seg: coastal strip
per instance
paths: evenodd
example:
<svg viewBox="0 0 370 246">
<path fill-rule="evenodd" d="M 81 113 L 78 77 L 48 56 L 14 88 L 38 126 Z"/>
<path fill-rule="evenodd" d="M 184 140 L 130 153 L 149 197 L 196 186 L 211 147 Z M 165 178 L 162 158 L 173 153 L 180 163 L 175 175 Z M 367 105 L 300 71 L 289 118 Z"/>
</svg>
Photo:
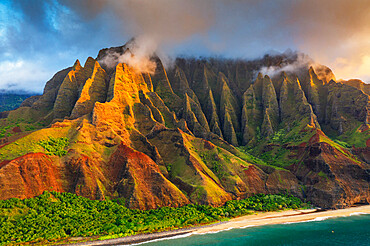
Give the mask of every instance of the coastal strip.
<svg viewBox="0 0 370 246">
<path fill-rule="evenodd" d="M 365 206 L 352 207 L 343 209 L 333 210 L 307 209 L 309 210 L 292 210 L 276 212 L 262 212 L 251 215 L 242 216 L 237 218 L 230 219 L 229 221 L 216 223 L 214 224 L 204 226 L 187 228 L 170 231 L 160 232 L 148 234 L 141 234 L 120 238 L 97 241 L 84 242 L 69 244 L 63 244 L 65 245 L 82 246 L 89 245 L 93 246 L 98 245 L 125 245 L 134 244 L 156 240 L 173 238 L 176 237 L 183 237 L 200 234 L 215 233 L 232 229 L 277 224 L 286 224 L 303 222 L 324 220 L 328 218 L 337 217 L 341 217 L 362 214 L 370 214 L 370 205 L 363 205 Z"/>
<path fill-rule="evenodd" d="M 76 246 L 87 246 L 104 245 L 108 246 L 109 245 L 127 245 L 155 240 L 164 239 L 164 238 L 183 237 L 190 235 L 199 229 L 210 227 L 223 224 L 228 223 L 228 221 L 223 221 L 201 226 L 195 226 L 187 228 L 183 228 L 174 230 L 144 234 L 140 234 L 119 238 L 102 240 L 94 241 L 83 242 L 67 244 L 58 244 L 58 246 L 69 246 L 67 245 Z"/>
<path fill-rule="evenodd" d="M 78 246 L 85 246 L 106 245 L 128 245 L 130 244 L 144 242 L 166 238 L 182 236 L 186 236 L 186 235 L 194 232 L 196 228 L 190 228 L 186 229 L 181 229 L 170 231 L 159 232 L 147 234 L 140 234 L 121 238 L 102 240 L 98 241 L 82 242 L 78 243 L 68 244 L 58 245 L 61 246 L 65 246 L 69 245 Z"/>
<path fill-rule="evenodd" d="M 354 215 L 359 214 L 370 214 L 370 205 L 364 205 L 366 206 L 361 206 L 342 209 L 321 211 L 319 210 L 311 211 L 313 210 L 294 210 L 279 212 L 274 212 L 260 213 L 256 215 L 243 216 L 238 218 L 231 219 L 227 223 L 206 228 L 198 228 L 193 234 L 199 234 L 212 233 L 230 229 L 231 228 L 242 228 L 254 226 L 259 226 L 277 224 L 294 223 L 312 221 L 318 221 L 334 217 L 341 217 Z"/>
</svg>

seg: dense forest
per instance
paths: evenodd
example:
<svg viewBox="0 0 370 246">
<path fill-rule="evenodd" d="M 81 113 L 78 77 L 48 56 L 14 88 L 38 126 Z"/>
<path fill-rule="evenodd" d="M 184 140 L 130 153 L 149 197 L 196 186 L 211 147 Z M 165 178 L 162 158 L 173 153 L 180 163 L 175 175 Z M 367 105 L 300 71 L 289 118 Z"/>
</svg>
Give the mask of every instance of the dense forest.
<svg viewBox="0 0 370 246">
<path fill-rule="evenodd" d="M 177 208 L 169 207 L 163 207 L 153 210 L 145 210 L 129 209 L 123 205 L 124 200 L 92 200 L 69 193 L 46 192 L 39 196 L 23 200 L 15 198 L 0 201 L 0 245 L 23 242 L 34 242 L 45 243 L 73 237 L 84 237 L 95 236 L 94 238 L 104 239 L 132 235 L 140 233 L 147 233 L 180 228 L 227 220 L 234 217 L 251 214 L 255 211 L 275 211 L 285 209 L 294 209 L 311 206 L 288 194 L 270 195 L 258 194 L 246 199 L 229 201 L 219 208 L 206 205 L 192 204 Z"/>
<path fill-rule="evenodd" d="M 6 111 L 13 110 L 19 107 L 23 101 L 33 95 L 29 94 L 25 94 L 7 93 L 1 93 L 0 91 L 0 112 Z"/>
</svg>

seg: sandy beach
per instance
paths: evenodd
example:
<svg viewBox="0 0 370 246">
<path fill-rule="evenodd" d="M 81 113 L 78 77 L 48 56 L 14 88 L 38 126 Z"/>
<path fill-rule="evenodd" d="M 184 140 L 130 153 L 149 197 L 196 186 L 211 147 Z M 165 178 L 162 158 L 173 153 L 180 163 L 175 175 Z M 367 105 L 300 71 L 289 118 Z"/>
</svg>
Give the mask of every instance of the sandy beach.
<svg viewBox="0 0 370 246">
<path fill-rule="evenodd" d="M 195 231 L 194 234 L 198 234 L 214 232 L 225 230 L 233 228 L 243 228 L 253 226 L 258 226 L 274 224 L 278 224 L 300 222 L 304 221 L 317 220 L 322 220 L 327 218 L 332 217 L 348 216 L 357 214 L 364 213 L 370 214 L 370 204 L 365 206 L 354 207 L 343 209 L 322 211 L 316 210 L 293 210 L 278 212 L 273 212 L 259 213 L 255 215 L 244 216 L 237 218 L 231 219 L 226 223 L 204 228 L 200 228 Z"/>
<path fill-rule="evenodd" d="M 149 241 L 172 237 L 187 236 L 195 234 L 215 233 L 236 228 L 242 228 L 275 224 L 293 223 L 307 221 L 318 221 L 333 217 L 349 216 L 359 214 L 370 214 L 370 205 L 364 205 L 366 206 L 361 206 L 335 210 L 328 210 L 324 211 L 315 209 L 303 210 L 292 210 L 276 212 L 261 212 L 251 215 L 244 216 L 232 219 L 228 221 L 204 226 L 188 228 L 171 231 L 137 235 L 121 238 L 97 241 L 69 244 L 72 245 L 78 246 L 87 245 L 125 245 L 136 244 Z"/>
</svg>

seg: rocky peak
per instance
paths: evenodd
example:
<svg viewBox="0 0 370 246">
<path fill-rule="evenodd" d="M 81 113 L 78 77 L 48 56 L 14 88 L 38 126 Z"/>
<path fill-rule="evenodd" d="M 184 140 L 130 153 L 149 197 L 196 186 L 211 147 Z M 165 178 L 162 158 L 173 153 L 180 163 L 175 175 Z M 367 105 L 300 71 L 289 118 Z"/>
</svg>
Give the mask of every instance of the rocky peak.
<svg viewBox="0 0 370 246">
<path fill-rule="evenodd" d="M 190 202 L 214 205 L 222 205 L 226 200 L 243 198 L 255 193 L 277 193 L 286 191 L 325 207 L 337 207 L 370 200 L 367 190 L 369 177 L 365 155 L 369 137 L 369 96 L 360 82 L 336 83 L 330 70 L 324 67 L 302 68 L 297 72 L 282 73 L 271 78 L 261 73 L 255 79 L 255 74 L 265 66 L 282 67 L 295 61 L 294 57 L 270 56 L 251 61 L 237 61 L 211 58 L 207 59 L 183 58 L 177 59 L 173 68 L 166 69 L 158 57 L 152 59 L 157 65 L 154 74 L 140 72 L 126 64 L 120 63 L 113 59 L 125 52 L 132 52 L 127 45 L 101 50 L 96 59 L 89 57 L 82 68 L 78 59 L 73 67 L 58 72 L 47 84 L 42 96 L 16 110 L 9 112 L 7 120 L 14 122 L 21 117 L 32 126 L 46 126 L 26 136 L 16 133 L 13 139 L 0 147 L 0 188 L 0 198 L 35 196 L 52 185 L 59 190 L 73 192 L 90 198 L 101 199 L 108 196 L 114 198 L 123 197 L 129 207 L 147 209 L 163 206 L 180 206 Z M 34 152 L 46 152 L 41 146 L 33 144 L 49 136 L 69 138 L 64 157 L 52 156 Z M 350 152 L 344 144 L 361 145 L 361 149 Z M 102 61 L 110 56 L 116 63 L 112 68 Z M 334 142 L 327 135 L 334 136 L 338 141 Z M 362 153 L 359 159 L 351 153 Z M 47 172 L 50 180 L 40 174 Z"/>
<path fill-rule="evenodd" d="M 74 68 L 76 70 L 77 68 L 77 70 L 82 68 L 81 64 L 80 63 L 79 59 L 77 59 L 74 64 L 73 66 L 73 70 Z"/>
</svg>

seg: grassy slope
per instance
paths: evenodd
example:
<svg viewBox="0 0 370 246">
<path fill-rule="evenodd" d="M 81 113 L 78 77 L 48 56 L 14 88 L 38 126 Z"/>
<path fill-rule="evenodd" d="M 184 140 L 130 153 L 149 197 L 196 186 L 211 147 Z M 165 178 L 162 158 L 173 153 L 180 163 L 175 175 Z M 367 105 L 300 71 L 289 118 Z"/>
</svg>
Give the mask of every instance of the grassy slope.
<svg viewBox="0 0 370 246">
<path fill-rule="evenodd" d="M 283 168 L 288 166 L 299 162 L 299 159 L 297 159 L 296 152 L 292 150 L 288 149 L 289 147 L 302 145 L 308 142 L 315 133 L 315 129 L 311 127 L 307 124 L 306 120 L 292 124 L 293 128 L 289 131 L 281 125 L 278 131 L 272 136 L 268 139 L 261 140 L 257 146 L 249 150 L 247 147 L 242 147 L 240 148 L 250 155 L 253 159 L 257 159 L 257 161 L 251 162 L 256 164 L 272 166 L 276 168 Z M 269 148 L 265 148 L 268 144 Z"/>
<path fill-rule="evenodd" d="M 0 149 L 0 160 L 11 160 L 26 154 L 29 153 L 34 153 L 39 152 L 46 153 L 45 149 L 41 147 L 38 143 L 41 140 L 47 140 L 50 136 L 55 138 L 68 137 L 71 128 L 69 125 L 68 127 L 54 128 L 47 128 L 36 131 L 24 137 L 14 141 L 5 146 Z"/>
</svg>

